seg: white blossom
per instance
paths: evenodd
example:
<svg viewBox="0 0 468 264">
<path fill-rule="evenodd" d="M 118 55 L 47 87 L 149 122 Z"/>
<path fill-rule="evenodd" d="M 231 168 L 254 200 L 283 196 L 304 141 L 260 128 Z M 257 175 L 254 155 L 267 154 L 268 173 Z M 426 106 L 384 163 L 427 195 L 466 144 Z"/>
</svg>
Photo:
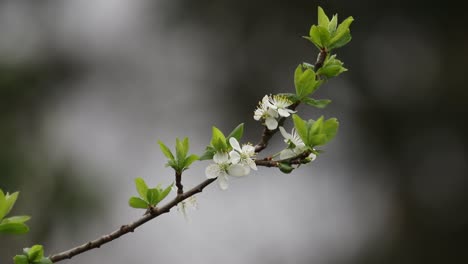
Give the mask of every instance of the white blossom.
<svg viewBox="0 0 468 264">
<path fill-rule="evenodd" d="M 190 209 L 196 210 L 198 207 L 197 201 L 195 196 L 192 196 L 182 201 L 177 204 L 177 210 L 183 214 L 185 219 L 188 221 L 190 221 L 190 219 L 187 214 L 187 210 Z"/>
<path fill-rule="evenodd" d="M 219 186 L 222 190 L 226 190 L 228 187 L 228 176 L 245 176 L 245 170 L 243 166 L 239 164 L 234 164 L 230 161 L 228 153 L 222 152 L 217 152 L 213 157 L 214 164 L 210 164 L 205 171 L 206 177 L 210 179 L 218 178 L 218 182 Z"/>
<path fill-rule="evenodd" d="M 239 143 L 236 138 L 232 137 L 229 140 L 231 146 L 232 146 L 233 150 L 229 153 L 231 160 L 232 164 L 239 164 L 243 166 L 245 171 L 244 174 L 246 175 L 250 173 L 250 169 L 257 170 L 257 168 L 255 162 L 252 158 L 255 154 L 255 149 L 252 145 L 248 144 L 244 144 L 241 148 Z"/>
<path fill-rule="evenodd" d="M 302 140 L 295 130 L 295 128 L 293 128 L 291 134 L 287 133 L 283 127 L 279 127 L 279 129 L 281 133 L 284 138 L 284 142 L 289 145 L 288 146 L 288 147 L 280 152 L 280 159 L 286 159 L 294 157 L 299 155 L 303 153 L 307 148 Z"/>
<path fill-rule="evenodd" d="M 287 108 L 293 104 L 294 103 L 285 96 L 281 95 L 275 95 L 272 97 L 270 96 L 268 101 L 269 105 L 270 108 L 276 110 L 280 116 L 285 117 L 289 117 L 291 113 L 297 112 Z"/>
<path fill-rule="evenodd" d="M 266 120 L 265 121 L 265 124 L 269 130 L 273 130 L 277 128 L 278 127 L 278 123 L 277 119 L 279 115 L 278 111 L 274 108 L 270 102 L 270 97 L 267 95 L 265 95 L 262 100 L 259 104 L 257 108 L 254 112 L 254 119 L 258 121 L 262 119 Z"/>
</svg>

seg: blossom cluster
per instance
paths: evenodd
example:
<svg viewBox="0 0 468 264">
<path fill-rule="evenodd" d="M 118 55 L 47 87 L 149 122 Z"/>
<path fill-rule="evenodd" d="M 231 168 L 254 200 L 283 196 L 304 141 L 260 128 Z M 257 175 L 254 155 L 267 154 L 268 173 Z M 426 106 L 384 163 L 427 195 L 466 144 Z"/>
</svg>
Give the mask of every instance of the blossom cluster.
<svg viewBox="0 0 468 264">
<path fill-rule="evenodd" d="M 291 114 L 296 112 L 287 108 L 294 103 L 285 96 L 281 95 L 265 95 L 254 112 L 254 119 L 258 121 L 263 119 L 266 126 L 269 130 L 275 130 L 278 126 L 278 118 L 283 117 L 289 117 Z"/>
<path fill-rule="evenodd" d="M 228 176 L 233 176 L 240 177 L 245 176 L 249 174 L 251 169 L 257 170 L 255 162 L 252 158 L 255 154 L 255 148 L 249 144 L 245 144 L 241 147 L 239 143 L 236 138 L 232 137 L 228 140 L 232 148 L 232 149 L 229 153 L 225 152 L 216 152 L 213 157 L 214 164 L 210 164 L 205 171 L 206 177 L 210 179 L 218 178 L 219 187 L 223 190 L 228 189 Z"/>
</svg>

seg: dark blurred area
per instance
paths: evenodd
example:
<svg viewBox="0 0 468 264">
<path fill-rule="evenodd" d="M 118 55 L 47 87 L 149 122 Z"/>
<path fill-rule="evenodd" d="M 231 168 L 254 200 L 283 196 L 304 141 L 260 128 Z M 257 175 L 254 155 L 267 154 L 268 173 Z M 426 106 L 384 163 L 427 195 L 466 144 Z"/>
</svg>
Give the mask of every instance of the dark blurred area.
<svg viewBox="0 0 468 264">
<path fill-rule="evenodd" d="M 317 97 L 333 99 L 333 103 L 324 111 L 309 111 L 303 114 L 312 119 L 322 114 L 338 117 L 342 122 L 336 145 L 326 152 L 328 156 L 339 150 L 340 158 L 326 166 L 345 167 L 347 180 L 363 188 L 369 182 L 376 183 L 389 198 L 390 204 L 384 227 L 377 236 L 346 258 L 322 259 L 317 263 L 425 263 L 468 263 L 467 243 L 468 231 L 468 145 L 466 120 L 468 96 L 465 61 L 468 57 L 468 43 L 461 3 L 426 1 L 258 1 L 208 0 L 138 1 L 138 12 L 122 1 L 84 1 L 98 9 L 86 27 L 72 26 L 86 19 L 88 9 L 56 1 L 0 1 L 0 188 L 6 191 L 22 191 L 14 213 L 32 215 L 32 233 L 23 237 L 0 237 L 0 263 L 8 263 L 13 253 L 32 243 L 52 243 L 55 224 L 59 222 L 72 234 L 88 227 L 80 221 L 84 216 L 106 214 L 106 195 L 111 187 L 98 186 L 101 180 L 92 175 L 104 173 L 98 166 L 85 167 L 53 141 L 55 133 L 48 136 L 48 115 L 59 109 L 77 109 L 68 104 L 81 90 L 106 91 L 111 95 L 107 102 L 119 108 L 120 122 L 133 130 L 134 124 L 127 119 L 141 119 L 171 108 L 170 104 L 155 106 L 143 97 L 171 95 L 168 91 L 147 92 L 134 87 L 152 85 L 150 76 L 167 67 L 181 75 L 158 77 L 168 89 L 192 89 L 171 86 L 171 80 L 186 78 L 202 89 L 193 93 L 204 93 L 203 108 L 190 109 L 201 117 L 212 109 L 222 109 L 215 122 L 226 129 L 245 120 L 248 127 L 259 128 L 251 117 L 253 110 L 252 98 L 259 100 L 265 93 L 277 93 L 292 89 L 292 72 L 299 62 L 315 62 L 316 51 L 312 44 L 301 38 L 316 21 L 316 6 L 321 5 L 329 15 L 338 13 L 340 21 L 348 16 L 356 18 L 351 28 L 353 41 L 336 52 L 349 71 L 328 83 L 317 93 Z M 183 53 L 176 58 L 169 56 L 169 48 L 150 48 L 165 39 L 182 40 Z M 91 139 L 78 137 L 79 145 L 88 145 L 91 152 L 102 147 Z M 112 21 L 113 11 L 131 22 L 127 28 L 125 20 Z M 98 75 L 108 82 L 109 89 L 100 90 L 101 81 L 95 79 Z M 277 263 L 267 257 L 258 256 L 258 263 Z M 171 119 L 159 117 L 160 122 L 171 129 Z M 184 110 L 184 99 L 177 98 L 174 105 Z M 257 134 L 253 129 L 246 136 L 254 142 Z M 99 116 L 88 126 L 99 126 Z M 95 22 L 98 30 L 87 33 Z M 144 138 L 154 130 L 137 135 Z M 374 201 L 362 201 L 362 207 Z M 132 111 L 146 112 L 135 116 Z M 193 131 L 202 128 L 194 124 Z M 84 116 L 95 114 L 90 110 Z M 129 153 L 139 153 L 130 148 Z"/>
</svg>

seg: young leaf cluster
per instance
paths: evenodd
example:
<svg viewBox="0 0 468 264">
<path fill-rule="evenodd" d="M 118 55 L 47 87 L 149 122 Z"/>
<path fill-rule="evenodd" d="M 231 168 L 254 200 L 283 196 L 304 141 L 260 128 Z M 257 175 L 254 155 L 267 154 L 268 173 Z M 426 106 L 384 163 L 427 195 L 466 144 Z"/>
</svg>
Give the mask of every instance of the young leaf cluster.
<svg viewBox="0 0 468 264">
<path fill-rule="evenodd" d="M 318 120 L 304 120 L 298 115 L 294 113 L 293 118 L 294 126 L 299 135 L 306 146 L 313 150 L 314 147 L 324 145 L 334 138 L 338 130 L 339 124 L 336 118 L 332 118 L 325 120 L 322 115 Z"/>
<path fill-rule="evenodd" d="M 52 261 L 48 258 L 44 257 L 44 253 L 43 246 L 41 245 L 35 245 L 30 248 L 24 248 L 23 253 L 22 255 L 17 255 L 13 258 L 14 262 L 14 264 L 52 264 Z"/>
<path fill-rule="evenodd" d="M 147 209 L 151 207 L 154 207 L 166 197 L 170 193 L 173 183 L 164 189 L 159 185 L 154 188 L 149 188 L 143 178 L 136 178 L 135 181 L 136 188 L 139 195 L 139 197 L 131 197 L 129 200 L 129 205 L 134 208 Z"/>
<path fill-rule="evenodd" d="M 12 209 L 18 197 L 19 193 L 20 192 L 16 192 L 9 195 L 8 191 L 5 195 L 0 188 L 0 233 L 9 234 L 21 234 L 28 233 L 29 229 L 25 222 L 31 218 L 28 216 L 13 216 L 8 218 L 4 218 Z"/>
<path fill-rule="evenodd" d="M 354 19 L 351 17 L 346 18 L 343 22 L 338 25 L 338 14 L 333 15 L 331 21 L 329 18 L 321 7 L 318 7 L 318 25 L 313 25 L 310 29 L 309 36 L 305 38 L 311 41 L 318 49 L 323 50 L 331 51 L 333 49 L 339 48 L 347 44 L 352 39 L 351 34 L 349 28 Z"/>
<path fill-rule="evenodd" d="M 187 170 L 192 163 L 199 159 L 198 155 L 191 154 L 193 155 L 188 155 L 189 147 L 189 140 L 186 136 L 182 141 L 176 138 L 176 144 L 175 149 L 176 155 L 174 156 L 170 149 L 162 142 L 158 140 L 158 143 L 162 152 L 168 159 L 166 166 L 172 167 L 176 172 L 176 173 L 180 174 L 184 171 Z"/>
<path fill-rule="evenodd" d="M 244 125 L 245 124 L 241 123 L 231 131 L 231 132 L 226 138 L 223 132 L 214 126 L 212 128 L 212 137 L 210 143 L 210 145 L 206 147 L 204 154 L 200 158 L 200 160 L 208 160 L 213 159 L 214 154 L 217 152 L 221 153 L 224 152 L 228 152 L 228 150 L 232 148 L 230 145 L 229 140 L 231 137 L 236 138 L 239 142 L 242 137 L 244 130 Z"/>
</svg>

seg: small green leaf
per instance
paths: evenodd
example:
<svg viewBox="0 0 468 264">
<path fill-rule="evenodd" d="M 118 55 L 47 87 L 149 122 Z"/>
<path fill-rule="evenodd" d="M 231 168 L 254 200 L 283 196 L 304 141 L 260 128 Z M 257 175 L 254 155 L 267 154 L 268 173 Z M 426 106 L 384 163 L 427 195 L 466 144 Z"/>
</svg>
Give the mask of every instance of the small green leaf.
<svg viewBox="0 0 468 264">
<path fill-rule="evenodd" d="M 278 164 L 278 169 L 279 167 L 280 171 L 286 174 L 287 174 L 291 173 L 294 169 L 290 164 L 281 162 L 281 163 Z"/>
<path fill-rule="evenodd" d="M 323 9 L 319 6 L 318 9 L 318 24 L 319 26 L 328 27 L 328 26 L 330 22 L 328 17 L 325 13 Z"/>
<path fill-rule="evenodd" d="M 146 199 L 148 190 L 148 187 L 145 181 L 141 178 L 136 178 L 135 181 L 136 188 L 138 193 L 141 198 Z"/>
<path fill-rule="evenodd" d="M 191 164 L 196 161 L 200 159 L 199 158 L 197 155 L 193 154 L 186 158 L 184 165 L 184 168 L 187 169 L 188 169 Z"/>
<path fill-rule="evenodd" d="M 307 142 L 307 127 L 306 122 L 302 119 L 296 114 L 293 114 L 292 119 L 293 117 L 294 126 L 297 132 L 303 141 L 303 142 Z"/>
<path fill-rule="evenodd" d="M 294 82 L 296 89 L 296 93 L 297 95 L 300 94 L 299 87 L 299 82 L 303 74 L 303 69 L 301 64 L 299 64 L 296 69 L 294 75 Z"/>
<path fill-rule="evenodd" d="M 157 205 L 159 198 L 160 192 L 158 188 L 151 188 L 153 189 L 148 189 L 147 196 L 147 200 L 149 204 L 153 206 Z"/>
<path fill-rule="evenodd" d="M 338 16 L 336 13 L 332 18 L 329 24 L 328 25 L 328 30 L 332 36 L 335 32 L 337 28 L 337 24 Z"/>
<path fill-rule="evenodd" d="M 159 141 L 158 142 L 158 143 L 163 154 L 170 160 L 174 160 L 174 157 L 171 151 L 170 150 L 163 142 Z"/>
<path fill-rule="evenodd" d="M 312 135 L 321 133 L 323 124 L 324 117 L 322 116 L 311 125 L 309 129 L 309 137 L 310 137 L 312 133 Z"/>
<path fill-rule="evenodd" d="M 48 258 L 42 258 L 42 259 L 33 263 L 34 264 L 52 264 L 53 262 Z"/>
<path fill-rule="evenodd" d="M 28 257 L 25 255 L 17 255 L 12 259 L 14 260 L 14 264 L 29 264 Z"/>
<path fill-rule="evenodd" d="M 35 262 L 41 260 L 44 256 L 43 246 L 41 245 L 34 245 L 29 249 L 27 253 L 29 261 L 31 262 Z"/>
<path fill-rule="evenodd" d="M 331 118 L 327 120 L 326 120 L 323 125 L 322 131 L 327 135 L 327 139 L 325 143 L 327 143 L 335 137 L 338 131 L 339 125 L 339 123 L 337 119 L 335 118 Z"/>
<path fill-rule="evenodd" d="M 338 26 L 334 35 L 331 39 L 330 41 L 330 45 L 329 49 L 331 50 L 332 49 L 341 47 L 348 43 L 351 39 L 351 36 L 349 28 L 354 19 L 353 17 L 348 17 L 339 25 Z"/>
<path fill-rule="evenodd" d="M 309 140 L 308 145 L 312 147 L 326 144 L 327 140 L 327 135 L 322 133 L 320 134 L 315 134 L 310 136 Z"/>
<path fill-rule="evenodd" d="M 2 223 L 23 223 L 27 221 L 32 217 L 29 216 L 14 216 L 12 217 L 3 219 L 1 222 Z"/>
<path fill-rule="evenodd" d="M 352 39 L 352 37 L 348 28 L 343 35 L 339 38 L 333 38 L 330 42 L 329 50 L 330 50 L 342 47 L 343 46 L 350 42 Z"/>
<path fill-rule="evenodd" d="M 146 209 L 150 206 L 149 205 L 147 202 L 140 198 L 136 197 L 131 197 L 129 200 L 129 205 L 134 208 Z"/>
<path fill-rule="evenodd" d="M 317 25 L 312 25 L 309 32 L 310 38 L 304 37 L 310 40 L 313 44 L 317 46 L 317 48 L 321 49 L 325 46 L 322 45 L 320 32 Z"/>
<path fill-rule="evenodd" d="M 184 162 L 185 158 L 186 155 L 187 157 L 188 147 L 189 149 L 188 142 L 188 138 L 184 138 L 183 142 L 182 140 L 181 142 L 177 137 L 176 139 L 176 154 L 179 165 L 183 165 L 180 163 Z M 184 166 L 179 166 L 182 167 Z"/>
<path fill-rule="evenodd" d="M 2 219 L 10 212 L 14 205 L 18 197 L 19 193 L 19 192 L 12 193 L 11 196 L 8 192 L 5 196 L 2 191 L 2 193 L 0 195 L 0 219 Z"/>
<path fill-rule="evenodd" d="M 318 30 L 320 39 L 321 46 L 322 48 L 326 48 L 329 46 L 331 38 L 330 33 L 327 28 L 328 27 L 318 26 Z"/>
<path fill-rule="evenodd" d="M 296 84 L 296 92 L 299 100 L 301 100 L 314 92 L 321 85 L 322 81 L 317 81 L 315 72 L 311 69 L 306 69 L 298 79 L 297 83 Z"/>
<path fill-rule="evenodd" d="M 212 146 L 207 146 L 204 153 L 199 157 L 200 162 L 201 161 L 206 160 L 211 160 L 213 157 L 216 151 Z"/>
<path fill-rule="evenodd" d="M 216 151 L 221 152 L 227 150 L 226 138 L 225 137 L 223 133 L 217 128 L 213 126 L 212 131 L 213 135 L 212 137 L 211 144 L 214 148 Z"/>
<path fill-rule="evenodd" d="M 10 223 L 6 222 L 8 223 L 1 223 L 0 226 L 0 233 L 11 234 L 24 234 L 28 232 L 29 231 L 29 227 L 23 223 Z"/>
<path fill-rule="evenodd" d="M 331 104 L 331 100 L 325 99 L 321 99 L 317 100 L 312 98 L 306 97 L 305 99 L 304 97 L 302 101 L 308 105 L 313 106 L 320 109 L 325 108 L 330 102 Z"/>
<path fill-rule="evenodd" d="M 158 203 L 166 198 L 167 196 L 171 191 L 174 184 L 173 183 L 167 187 L 161 192 L 159 196 Z"/>
<path fill-rule="evenodd" d="M 239 142 L 240 141 L 243 135 L 244 131 L 244 123 L 241 123 L 235 128 L 233 130 L 227 137 L 226 139 L 228 140 L 232 137 L 236 138 Z M 229 142 L 226 143 L 229 144 Z"/>
</svg>

